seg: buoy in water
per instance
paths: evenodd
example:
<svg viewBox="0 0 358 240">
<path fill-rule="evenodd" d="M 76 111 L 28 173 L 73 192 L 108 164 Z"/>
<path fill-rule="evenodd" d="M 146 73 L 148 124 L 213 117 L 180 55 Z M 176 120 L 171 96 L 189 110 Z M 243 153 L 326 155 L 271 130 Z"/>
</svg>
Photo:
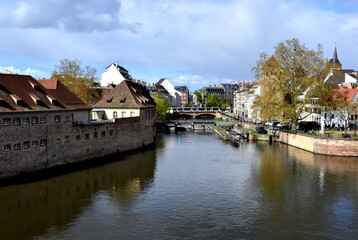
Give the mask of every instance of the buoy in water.
<svg viewBox="0 0 358 240">
<path fill-rule="evenodd" d="M 188 140 L 188 143 L 192 143 L 192 140 Z"/>
</svg>

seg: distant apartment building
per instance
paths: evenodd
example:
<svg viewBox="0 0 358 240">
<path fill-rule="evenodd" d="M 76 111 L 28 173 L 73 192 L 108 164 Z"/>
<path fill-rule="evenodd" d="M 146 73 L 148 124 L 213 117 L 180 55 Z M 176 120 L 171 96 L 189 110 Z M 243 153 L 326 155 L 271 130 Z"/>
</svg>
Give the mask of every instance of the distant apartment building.
<svg viewBox="0 0 358 240">
<path fill-rule="evenodd" d="M 229 104 L 232 108 L 233 104 L 233 101 L 234 93 L 239 87 L 239 85 L 235 83 L 236 84 L 230 83 L 222 83 L 217 85 L 211 86 L 213 85 L 206 86 L 201 89 L 202 90 L 206 92 L 208 97 L 212 95 L 213 94 L 217 94 L 222 103 L 224 103 Z"/>
<path fill-rule="evenodd" d="M 253 106 L 255 99 L 260 93 L 260 87 L 258 82 L 247 82 L 242 85 L 238 90 L 234 92 L 233 103 L 233 112 L 235 116 L 243 120 L 257 120 L 257 116 L 254 114 L 252 106 Z"/>
<path fill-rule="evenodd" d="M 190 94 L 189 89 L 185 86 L 174 86 L 175 90 L 179 92 L 181 96 L 181 106 L 187 106 L 185 105 L 189 104 L 190 98 Z"/>
<path fill-rule="evenodd" d="M 239 86 L 238 84 L 228 83 L 222 83 L 217 85 L 219 86 L 217 87 L 222 87 L 224 90 L 222 98 L 222 102 L 225 103 L 229 104 L 232 108 L 233 106 L 234 99 L 233 101 L 234 92 L 238 90 Z"/>
</svg>

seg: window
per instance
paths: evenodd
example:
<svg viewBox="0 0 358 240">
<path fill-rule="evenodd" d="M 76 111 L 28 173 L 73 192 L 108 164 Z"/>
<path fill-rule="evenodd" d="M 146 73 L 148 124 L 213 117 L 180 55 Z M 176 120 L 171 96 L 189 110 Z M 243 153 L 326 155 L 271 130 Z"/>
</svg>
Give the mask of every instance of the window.
<svg viewBox="0 0 358 240">
<path fill-rule="evenodd" d="M 41 117 L 40 119 L 40 123 L 46 123 L 46 117 Z"/>
<path fill-rule="evenodd" d="M 41 147 L 42 146 L 46 146 L 47 144 L 47 140 L 45 139 L 41 139 L 40 142 Z"/>
<path fill-rule="evenodd" d="M 89 134 L 87 134 L 89 133 L 85 134 L 85 139 L 89 139 Z"/>
<path fill-rule="evenodd" d="M 3 124 L 7 126 L 7 125 L 11 125 L 11 119 L 9 118 L 4 118 L 3 123 Z"/>
<path fill-rule="evenodd" d="M 98 132 L 94 132 L 94 138 L 98 138 Z"/>
<path fill-rule="evenodd" d="M 23 148 L 26 149 L 30 148 L 30 141 L 25 141 L 23 144 Z"/>
<path fill-rule="evenodd" d="M 81 140 L 81 136 L 79 135 L 77 135 L 76 138 L 76 140 Z"/>
<path fill-rule="evenodd" d="M 68 135 L 66 135 L 65 138 L 65 142 L 69 142 L 70 140 Z"/>
<path fill-rule="evenodd" d="M 57 144 L 61 143 L 61 139 L 59 138 L 57 138 L 55 142 Z"/>
<path fill-rule="evenodd" d="M 60 122 L 61 118 L 59 115 L 56 115 L 55 117 L 55 121 L 56 123 Z"/>
<path fill-rule="evenodd" d="M 20 150 L 21 148 L 21 144 L 20 143 L 16 143 L 15 145 L 14 143 L 14 150 Z"/>
<path fill-rule="evenodd" d="M 3 150 L 6 151 L 10 151 L 11 149 L 11 144 L 5 144 Z"/>
<path fill-rule="evenodd" d="M 130 113 L 130 117 L 134 117 L 135 114 L 132 110 Z"/>
<path fill-rule="evenodd" d="M 23 124 L 29 124 L 30 123 L 30 119 L 27 117 L 23 119 Z"/>
<path fill-rule="evenodd" d="M 113 130 L 110 130 L 109 133 L 110 136 L 114 135 L 113 134 Z"/>
<path fill-rule="evenodd" d="M 122 113 L 121 111 L 121 116 L 122 118 L 126 117 L 126 112 L 124 110 Z"/>
<path fill-rule="evenodd" d="M 32 117 L 31 121 L 33 125 L 34 124 L 37 124 L 38 122 L 38 117 Z"/>
<path fill-rule="evenodd" d="M 102 131 L 102 137 L 105 137 L 106 136 L 106 132 L 104 131 Z"/>
<path fill-rule="evenodd" d="M 38 146 L 38 140 L 34 140 L 33 142 L 32 140 L 32 146 L 34 147 Z"/>
<path fill-rule="evenodd" d="M 14 118 L 13 120 L 13 124 L 16 125 L 20 125 L 20 118 Z"/>
<path fill-rule="evenodd" d="M 66 122 L 70 121 L 70 116 L 66 115 L 64 118 L 65 123 Z"/>
<path fill-rule="evenodd" d="M 118 118 L 118 116 L 117 111 L 114 111 L 113 114 L 113 118 Z"/>
</svg>

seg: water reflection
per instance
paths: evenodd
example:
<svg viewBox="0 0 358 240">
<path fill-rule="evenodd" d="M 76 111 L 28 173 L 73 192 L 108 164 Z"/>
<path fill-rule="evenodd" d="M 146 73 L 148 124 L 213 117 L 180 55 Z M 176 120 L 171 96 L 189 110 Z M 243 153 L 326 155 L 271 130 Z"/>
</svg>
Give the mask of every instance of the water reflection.
<svg viewBox="0 0 358 240">
<path fill-rule="evenodd" d="M 260 164 L 254 173 L 258 190 L 261 194 L 259 200 L 262 214 L 255 219 L 258 226 L 264 224 L 269 234 L 275 239 L 282 235 L 282 230 L 287 239 L 304 239 L 313 237 L 328 239 L 332 236 L 340 236 L 344 239 L 351 239 L 351 235 L 358 223 L 358 217 L 356 211 L 358 203 L 352 199 L 358 199 L 357 179 L 358 167 L 358 158 L 321 156 L 281 144 L 274 144 L 270 145 L 259 143 L 255 146 L 260 150 Z M 330 227 L 335 224 L 335 228 Z"/>
<path fill-rule="evenodd" d="M 320 156 L 281 144 L 269 144 L 265 142 L 249 143 L 243 142 L 238 148 L 209 133 L 194 133 L 186 132 L 178 135 L 170 134 L 157 137 L 157 149 L 127 156 L 127 160 L 32 184 L 21 185 L 0 188 L 0 239 L 184 239 L 355 239 L 358 233 L 358 199 L 357 164 L 356 159 Z"/>
<path fill-rule="evenodd" d="M 112 200 L 122 205 L 126 205 L 130 204 L 140 192 L 144 191 L 150 186 L 154 176 L 156 161 L 155 150 L 148 150 L 135 154 L 116 156 L 124 160 L 103 166 L 74 173 L 34 183 L 2 187 L 0 189 L 0 239 L 32 239 L 36 236 L 43 235 L 50 229 L 62 228 L 70 224 L 78 217 L 87 206 L 91 204 L 96 194 L 105 192 Z"/>
</svg>

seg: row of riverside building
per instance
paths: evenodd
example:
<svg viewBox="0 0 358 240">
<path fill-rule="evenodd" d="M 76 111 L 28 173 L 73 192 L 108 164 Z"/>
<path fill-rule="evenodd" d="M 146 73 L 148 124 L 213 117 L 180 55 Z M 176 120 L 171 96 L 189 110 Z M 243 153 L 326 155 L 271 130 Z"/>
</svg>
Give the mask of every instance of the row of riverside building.
<svg viewBox="0 0 358 240">
<path fill-rule="evenodd" d="M 120 81 L 117 85 L 113 85 L 105 91 L 100 101 L 90 107 L 84 103 L 58 80 L 37 80 L 28 75 L 8 74 L 0 74 L 0 179 L 10 178 L 29 173 L 35 173 L 39 171 L 45 171 L 54 167 L 68 165 L 85 161 L 91 159 L 99 159 L 104 156 L 120 152 L 136 149 L 153 143 L 156 135 L 156 129 L 155 104 L 149 93 L 143 85 L 127 78 Z"/>
<path fill-rule="evenodd" d="M 331 65 L 331 69 L 329 73 L 323 81 L 324 83 L 329 84 L 334 83 L 338 88 L 334 90 L 336 95 L 337 94 L 344 97 L 348 104 L 354 105 L 358 104 L 358 72 L 352 69 L 343 69 L 338 57 L 337 50 L 335 47 L 333 58 L 329 60 Z M 303 121 L 314 121 L 321 124 L 323 118 L 326 126 L 331 127 L 347 127 L 347 123 L 356 124 L 358 119 L 358 114 L 357 110 L 349 111 L 342 109 L 327 112 L 323 112 L 321 106 L 317 104 L 317 99 L 312 98 L 310 103 L 306 103 L 305 106 L 304 115 L 309 115 Z M 235 92 L 233 98 L 233 106 L 232 110 L 234 115 L 239 118 L 248 121 L 257 122 L 261 120 L 274 120 L 272 119 L 260 119 L 260 116 L 255 113 L 252 108 L 256 97 L 260 96 L 261 91 L 263 91 L 260 81 L 247 82 L 243 87 Z M 278 115 L 275 120 L 280 120 Z"/>
</svg>

